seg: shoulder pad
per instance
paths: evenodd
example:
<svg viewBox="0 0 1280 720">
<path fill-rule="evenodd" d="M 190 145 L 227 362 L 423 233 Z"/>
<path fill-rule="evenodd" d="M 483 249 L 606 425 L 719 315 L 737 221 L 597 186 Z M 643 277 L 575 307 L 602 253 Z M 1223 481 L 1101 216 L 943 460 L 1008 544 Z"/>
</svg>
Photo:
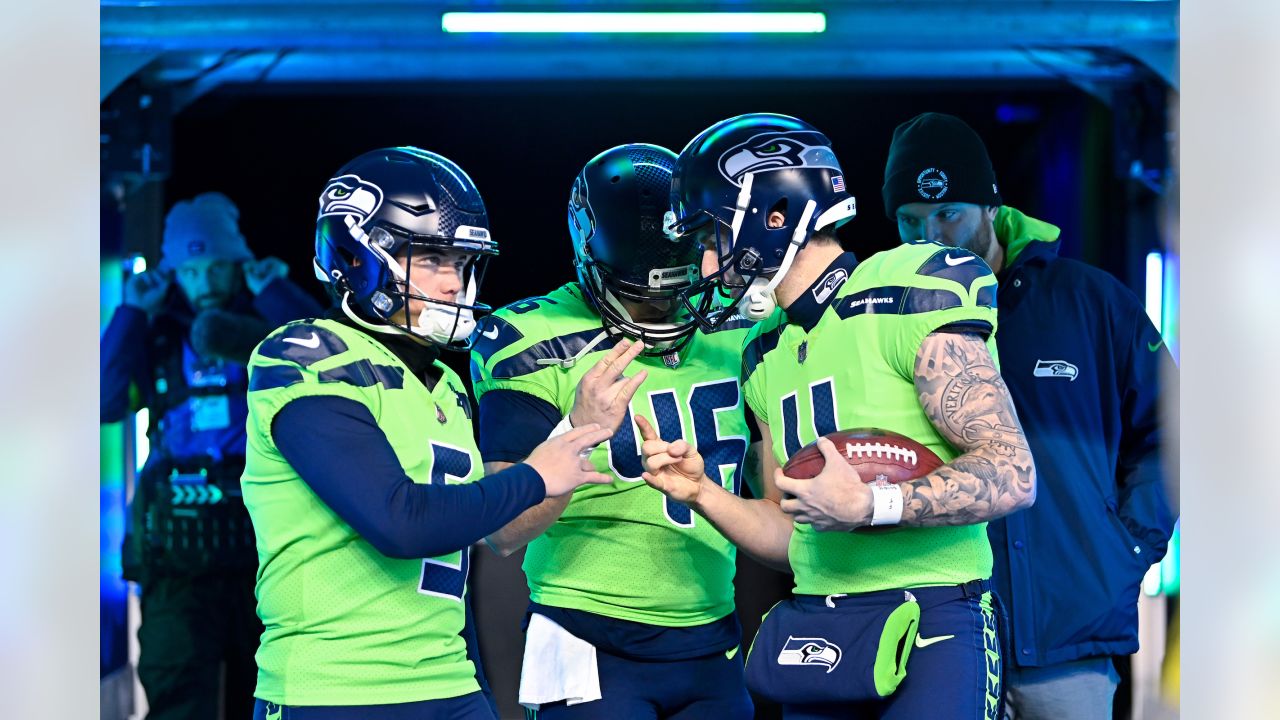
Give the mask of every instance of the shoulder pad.
<svg viewBox="0 0 1280 720">
<path fill-rule="evenodd" d="M 993 275 L 992 271 L 982 258 L 969 250 L 958 248 L 943 247 L 935 252 L 917 268 L 916 275 L 941 278 L 958 283 L 968 292 L 972 291 L 972 284 L 980 278 Z"/>
<path fill-rule="evenodd" d="M 346 352 L 349 346 L 335 333 L 318 325 L 303 321 L 289 324 L 279 329 L 260 344 L 256 353 L 262 357 L 290 362 L 303 367 L 307 367 L 324 359 Z"/>
<path fill-rule="evenodd" d="M 524 338 L 524 334 L 502 315 L 495 313 L 481 319 L 476 329 L 475 341 L 471 349 L 473 361 L 482 364 L 487 363 L 494 353 Z"/>
</svg>

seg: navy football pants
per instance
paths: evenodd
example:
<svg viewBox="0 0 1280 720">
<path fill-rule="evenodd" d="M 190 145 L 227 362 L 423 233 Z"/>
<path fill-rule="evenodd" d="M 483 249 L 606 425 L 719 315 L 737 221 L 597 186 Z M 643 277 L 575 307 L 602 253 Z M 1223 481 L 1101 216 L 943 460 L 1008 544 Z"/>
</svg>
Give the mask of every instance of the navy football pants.
<svg viewBox="0 0 1280 720">
<path fill-rule="evenodd" d="M 996 720 L 1001 690 L 1001 659 L 996 616 L 991 604 L 991 594 L 953 599 L 936 605 L 922 603 L 919 639 L 908 660 L 906 677 L 893 694 L 882 700 L 861 703 L 818 705 L 785 705 L 782 711 L 786 720 L 878 719 L 883 720 Z M 937 640 L 949 634 L 954 638 Z"/>
</svg>

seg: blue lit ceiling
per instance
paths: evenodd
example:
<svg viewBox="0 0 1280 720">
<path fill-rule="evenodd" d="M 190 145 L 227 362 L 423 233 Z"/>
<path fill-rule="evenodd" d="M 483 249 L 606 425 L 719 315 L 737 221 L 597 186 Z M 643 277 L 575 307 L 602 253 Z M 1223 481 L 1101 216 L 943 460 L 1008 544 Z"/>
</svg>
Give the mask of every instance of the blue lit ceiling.
<svg viewBox="0 0 1280 720">
<path fill-rule="evenodd" d="M 189 99 L 224 83 L 389 83 L 443 80 L 759 78 L 864 79 L 1064 79 L 1083 85 L 1123 84 L 1140 76 L 1155 76 L 1177 87 L 1178 6 L 1177 0 L 927 0 L 829 0 L 825 2 L 652 2 L 567 3 L 502 0 L 469 3 L 434 0 L 143 0 L 104 0 L 101 6 L 102 98 L 126 78 L 137 75 L 149 83 L 181 88 Z M 447 11 L 762 11 L 782 9 L 825 12 L 826 32 L 803 35 L 448 34 L 441 30 L 441 14 Z"/>
</svg>

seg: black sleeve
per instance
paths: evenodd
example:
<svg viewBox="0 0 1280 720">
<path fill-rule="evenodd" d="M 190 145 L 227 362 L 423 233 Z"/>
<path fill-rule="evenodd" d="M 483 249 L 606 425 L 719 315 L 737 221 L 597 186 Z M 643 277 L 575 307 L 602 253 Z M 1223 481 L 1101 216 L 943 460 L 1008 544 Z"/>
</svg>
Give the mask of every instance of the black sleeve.
<svg viewBox="0 0 1280 720">
<path fill-rule="evenodd" d="M 522 463 L 470 484 L 443 485 L 415 483 L 406 475 L 386 437 L 367 408 L 354 400 L 331 396 L 309 396 L 292 400 L 273 419 L 272 436 L 277 448 L 319 498 L 380 552 L 394 558 L 433 557 L 462 549 L 487 536 L 545 498 L 545 486 L 534 468 Z"/>
<path fill-rule="evenodd" d="M 484 462 L 520 462 L 548 437 L 562 419 L 562 415 L 556 407 L 547 401 L 524 392 L 513 390 L 500 389 L 490 391 L 481 396 L 479 404 L 480 450 Z"/>
</svg>

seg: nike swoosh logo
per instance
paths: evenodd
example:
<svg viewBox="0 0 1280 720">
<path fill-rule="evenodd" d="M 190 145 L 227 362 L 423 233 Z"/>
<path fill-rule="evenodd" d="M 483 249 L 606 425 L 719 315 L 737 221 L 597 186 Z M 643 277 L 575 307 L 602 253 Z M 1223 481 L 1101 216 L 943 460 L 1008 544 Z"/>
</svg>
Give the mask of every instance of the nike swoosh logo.
<svg viewBox="0 0 1280 720">
<path fill-rule="evenodd" d="M 726 659 L 731 660 L 734 658 L 739 651 L 741 645 L 736 646 L 730 650 L 725 652 Z"/>
<path fill-rule="evenodd" d="M 492 333 L 488 330 L 482 332 L 481 334 L 485 337 L 491 339 L 496 339 L 500 333 L 499 329 L 496 325 L 491 328 Z"/>
<path fill-rule="evenodd" d="M 1156 352 L 1164 343 L 1163 338 L 1161 341 L 1154 344 L 1150 343 L 1147 344 L 1148 350 L 1151 352 Z"/>
<path fill-rule="evenodd" d="M 288 337 L 282 339 L 286 342 L 288 342 L 311 349 L 317 349 L 320 345 L 320 340 L 318 336 L 315 332 L 311 332 L 309 339 L 304 339 Z"/>
<path fill-rule="evenodd" d="M 917 635 L 915 641 L 915 646 L 918 648 L 923 648 L 938 642 L 954 638 L 954 635 L 935 636 L 927 639 Z"/>
<path fill-rule="evenodd" d="M 947 265 L 952 266 L 957 266 L 973 260 L 977 257 L 972 255 L 958 258 L 953 257 L 947 254 L 944 258 Z"/>
</svg>

